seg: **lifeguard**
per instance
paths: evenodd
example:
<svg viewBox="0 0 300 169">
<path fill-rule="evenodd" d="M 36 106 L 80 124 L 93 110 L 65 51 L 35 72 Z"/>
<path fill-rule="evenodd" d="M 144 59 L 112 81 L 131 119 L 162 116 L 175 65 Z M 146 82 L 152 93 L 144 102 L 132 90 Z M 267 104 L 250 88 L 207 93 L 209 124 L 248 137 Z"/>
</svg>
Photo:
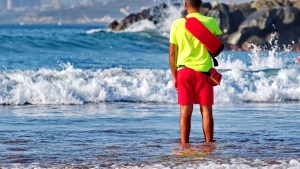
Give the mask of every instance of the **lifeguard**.
<svg viewBox="0 0 300 169">
<path fill-rule="evenodd" d="M 213 85 L 207 81 L 207 75 L 200 72 L 208 72 L 213 66 L 213 62 L 210 54 L 204 44 L 200 42 L 197 38 L 188 31 L 185 26 L 186 22 L 184 17 L 173 22 L 170 32 L 170 49 L 169 53 L 170 65 L 174 82 L 174 86 L 178 92 L 178 103 L 180 106 L 180 128 L 181 142 L 183 146 L 187 145 L 189 142 L 189 138 L 191 126 L 191 119 L 193 108 L 193 104 L 199 104 L 202 115 L 204 136 L 205 142 L 213 142 L 214 125 L 212 107 L 214 100 Z M 201 15 L 199 11 L 202 5 L 202 0 L 185 0 L 184 5 L 188 12 L 187 18 L 193 17 L 197 19 L 212 33 L 217 36 L 221 34 L 221 31 L 215 19 Z"/>
</svg>

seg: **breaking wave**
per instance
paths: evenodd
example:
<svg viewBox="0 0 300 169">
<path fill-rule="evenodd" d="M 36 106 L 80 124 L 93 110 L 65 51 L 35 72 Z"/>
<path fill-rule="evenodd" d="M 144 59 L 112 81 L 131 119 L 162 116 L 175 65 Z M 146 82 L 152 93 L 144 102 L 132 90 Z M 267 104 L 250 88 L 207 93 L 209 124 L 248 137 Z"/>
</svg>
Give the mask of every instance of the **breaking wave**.
<svg viewBox="0 0 300 169">
<path fill-rule="evenodd" d="M 19 71 L 5 72 L 0 74 L 0 104 L 80 104 L 94 102 L 107 102 L 114 101 L 137 102 L 170 102 L 174 101 L 175 93 L 172 88 L 171 75 L 163 70 L 150 70 L 144 69 L 128 70 L 117 68 L 95 71 L 89 70 L 75 69 L 72 65 L 67 65 L 64 70 L 59 71 L 57 70 L 41 69 L 37 71 Z"/>
<path fill-rule="evenodd" d="M 172 77 L 170 70 L 156 69 L 130 69 L 114 68 L 98 70 L 86 70 L 75 68 L 70 64 L 66 64 L 62 70 L 42 69 L 36 71 L 32 70 L 24 70 L 4 71 L 0 73 L 0 104 L 4 105 L 43 104 L 77 104 L 107 102 L 144 102 L 167 103 L 176 103 L 177 99 L 177 94 L 173 87 Z M 274 55 L 270 55 L 266 57 L 257 58 L 254 56 L 250 56 L 251 64 L 247 64 L 240 59 L 231 60 L 227 57 L 221 57 L 220 61 L 221 65 L 220 70 L 223 74 L 223 78 L 221 86 L 215 87 L 215 103 L 258 102 L 277 102 L 300 101 L 300 69 L 299 65 L 291 64 L 287 66 L 286 61 L 282 60 Z M 255 63 L 262 62 L 265 60 L 273 60 L 262 67 Z"/>
</svg>

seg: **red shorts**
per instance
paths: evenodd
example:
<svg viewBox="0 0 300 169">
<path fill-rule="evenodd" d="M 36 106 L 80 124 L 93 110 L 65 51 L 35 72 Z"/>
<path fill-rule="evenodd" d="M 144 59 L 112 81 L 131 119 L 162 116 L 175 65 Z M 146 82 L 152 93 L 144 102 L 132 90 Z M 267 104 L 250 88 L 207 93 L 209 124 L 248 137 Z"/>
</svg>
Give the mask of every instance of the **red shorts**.
<svg viewBox="0 0 300 169">
<path fill-rule="evenodd" d="M 178 97 L 178 104 L 183 105 L 199 104 L 202 106 L 212 106 L 214 102 L 214 98 L 213 85 L 207 82 L 207 75 L 203 74 L 205 73 L 198 72 L 192 69 L 188 68 L 184 68 L 180 70 L 179 69 L 177 76 Z"/>
</svg>

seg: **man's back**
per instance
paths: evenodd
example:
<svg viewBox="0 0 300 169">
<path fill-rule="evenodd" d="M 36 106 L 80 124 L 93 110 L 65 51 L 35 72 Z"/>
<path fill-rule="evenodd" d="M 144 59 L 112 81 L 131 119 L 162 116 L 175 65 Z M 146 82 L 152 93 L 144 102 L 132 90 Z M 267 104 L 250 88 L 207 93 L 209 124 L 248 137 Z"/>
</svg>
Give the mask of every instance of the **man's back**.
<svg viewBox="0 0 300 169">
<path fill-rule="evenodd" d="M 182 145 L 185 146 L 189 143 L 189 138 L 191 127 L 191 120 L 194 104 L 199 104 L 202 117 L 202 123 L 205 142 L 213 142 L 214 124 L 212 111 L 212 107 L 214 103 L 213 85 L 207 81 L 208 77 L 204 72 L 208 72 L 213 66 L 211 56 L 205 47 L 189 32 L 185 29 L 185 18 L 174 21 L 170 33 L 170 40 L 169 59 L 174 85 L 178 94 L 178 103 L 180 106 L 180 136 Z M 199 12 L 202 5 L 203 4 L 201 0 L 185 0 L 184 5 L 188 13 L 187 18 L 194 17 L 198 19 L 215 35 L 219 35 L 221 32 L 215 19 L 203 16 Z M 208 36 L 203 35 L 204 38 Z"/>
<path fill-rule="evenodd" d="M 178 45 L 178 52 L 177 67 L 179 67 L 179 65 L 183 65 L 192 69 L 202 72 L 206 72 L 211 68 L 213 67 L 212 61 L 209 53 L 202 43 L 196 39 L 193 35 L 186 30 L 185 25 L 185 21 L 184 17 L 173 22 L 170 33 L 170 43 Z M 192 17 L 194 17 L 201 21 L 212 33 L 216 35 L 220 35 L 222 33 L 221 32 L 215 19 L 213 18 L 204 16 L 199 13 L 192 13 L 188 15 L 187 14 L 187 18 Z"/>
</svg>

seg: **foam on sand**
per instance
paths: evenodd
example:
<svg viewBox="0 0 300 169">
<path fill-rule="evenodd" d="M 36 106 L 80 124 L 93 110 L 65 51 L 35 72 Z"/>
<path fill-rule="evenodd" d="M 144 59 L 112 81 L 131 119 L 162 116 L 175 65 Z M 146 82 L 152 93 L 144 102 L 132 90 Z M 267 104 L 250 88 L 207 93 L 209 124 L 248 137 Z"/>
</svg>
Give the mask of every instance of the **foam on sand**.
<svg viewBox="0 0 300 169">
<path fill-rule="evenodd" d="M 118 164 L 114 164 L 105 168 L 128 169 L 132 169 L 130 168 L 139 169 L 167 169 L 171 168 L 178 169 L 186 168 L 199 169 L 259 169 L 257 168 L 264 169 L 299 169 L 300 165 L 299 159 L 283 160 L 264 161 L 260 160 L 255 160 L 253 161 L 245 159 L 240 159 L 231 159 L 227 161 L 210 161 L 204 162 L 200 160 L 199 162 L 186 163 L 178 162 L 174 163 L 174 162 L 159 163 L 147 164 L 142 164 L 134 166 L 126 164 L 127 165 Z M 68 165 L 51 165 L 47 166 L 43 165 L 43 167 L 39 167 L 39 164 L 24 165 L 20 164 L 16 164 L 6 167 L 8 168 L 14 169 L 21 168 L 51 168 L 77 168 L 76 166 Z M 82 164 L 79 168 L 103 168 L 103 166 L 95 164 L 91 165 L 86 164 Z"/>
</svg>

